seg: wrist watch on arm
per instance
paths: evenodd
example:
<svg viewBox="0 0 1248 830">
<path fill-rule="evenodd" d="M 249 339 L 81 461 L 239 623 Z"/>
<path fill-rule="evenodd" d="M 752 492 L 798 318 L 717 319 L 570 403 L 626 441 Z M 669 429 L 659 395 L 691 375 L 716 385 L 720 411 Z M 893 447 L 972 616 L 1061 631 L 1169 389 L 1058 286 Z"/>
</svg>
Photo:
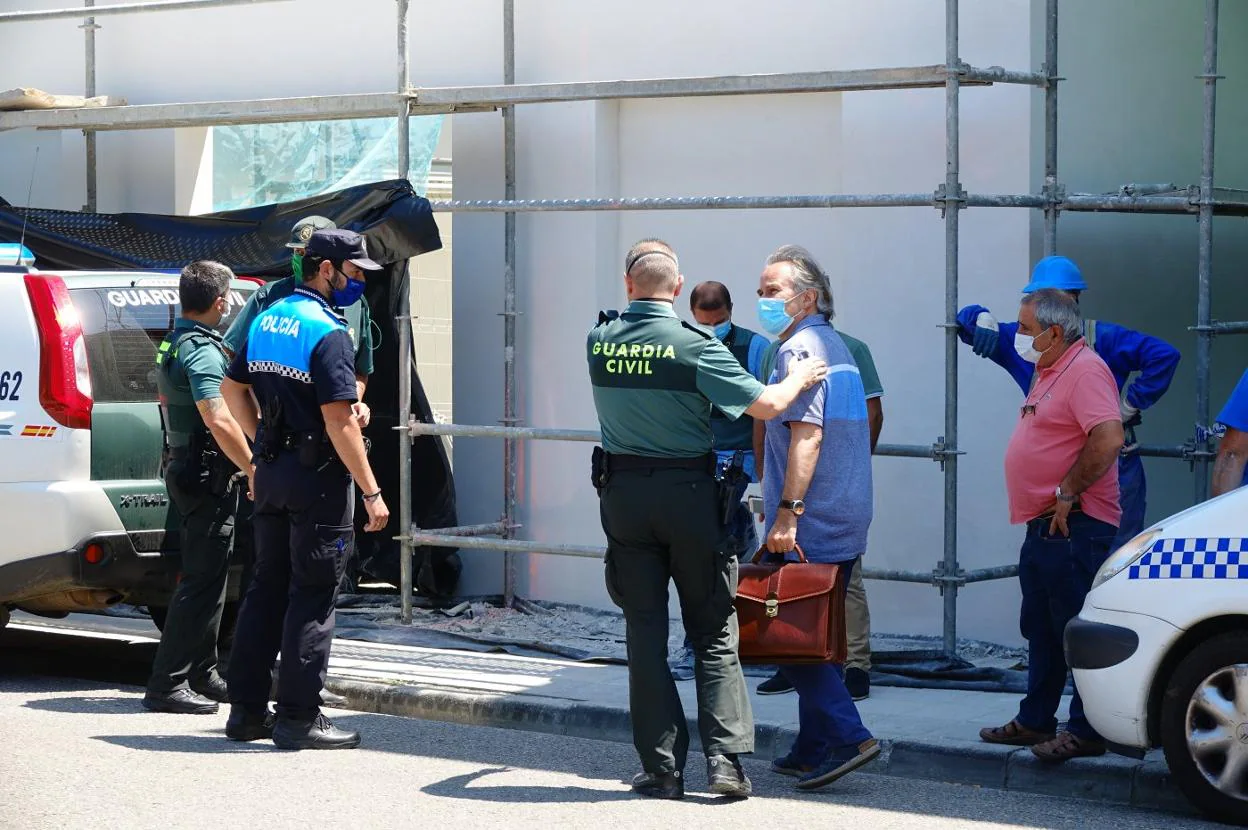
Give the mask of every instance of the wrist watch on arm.
<svg viewBox="0 0 1248 830">
<path fill-rule="evenodd" d="M 803 515 L 805 511 L 805 504 L 803 499 L 784 499 L 779 502 L 779 509 L 788 510 L 797 516 Z"/>
<path fill-rule="evenodd" d="M 1078 498 L 1077 494 L 1070 494 L 1064 493 L 1060 484 L 1056 487 L 1055 494 L 1057 501 L 1064 503 L 1071 504 L 1075 503 Z"/>
</svg>

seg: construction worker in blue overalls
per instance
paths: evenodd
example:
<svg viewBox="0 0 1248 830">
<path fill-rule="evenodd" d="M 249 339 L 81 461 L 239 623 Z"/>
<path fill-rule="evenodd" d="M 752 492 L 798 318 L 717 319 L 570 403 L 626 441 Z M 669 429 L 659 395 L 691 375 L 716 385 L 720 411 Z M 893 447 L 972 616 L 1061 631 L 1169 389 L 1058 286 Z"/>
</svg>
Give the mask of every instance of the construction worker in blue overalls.
<svg viewBox="0 0 1248 830">
<path fill-rule="evenodd" d="M 1121 397 L 1121 413 L 1126 439 L 1119 458 L 1119 479 L 1122 520 L 1114 545 L 1116 549 L 1143 530 L 1146 507 L 1146 482 L 1134 430 L 1141 422 L 1141 412 L 1155 404 L 1167 392 L 1180 360 L 1180 351 L 1161 339 L 1101 320 L 1084 319 L 1085 340 L 1106 363 L 1115 377 Z M 968 305 L 957 316 L 959 339 L 971 346 L 975 354 L 992 360 L 1006 370 L 1026 395 L 1033 382 L 1035 366 L 1021 358 L 1013 343 L 1019 335 L 1017 322 L 999 323 L 984 306 Z M 1076 263 L 1064 256 L 1048 256 L 1038 262 L 1023 293 L 1027 294 L 1043 288 L 1060 289 L 1077 299 L 1087 286 Z M 1128 384 L 1133 373 L 1139 374 Z"/>
</svg>

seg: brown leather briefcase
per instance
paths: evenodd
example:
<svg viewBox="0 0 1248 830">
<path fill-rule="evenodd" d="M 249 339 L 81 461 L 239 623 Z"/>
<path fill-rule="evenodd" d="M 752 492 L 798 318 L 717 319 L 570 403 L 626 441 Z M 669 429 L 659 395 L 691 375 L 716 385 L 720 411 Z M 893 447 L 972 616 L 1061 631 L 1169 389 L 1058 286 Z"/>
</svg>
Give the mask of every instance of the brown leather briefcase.
<svg viewBox="0 0 1248 830">
<path fill-rule="evenodd" d="M 845 603 L 839 564 L 809 563 L 798 546 L 799 561 L 770 564 L 760 563 L 766 549 L 760 549 L 749 563 L 740 566 L 736 606 L 740 632 L 740 660 L 746 664 L 843 663 L 846 658 Z"/>
</svg>

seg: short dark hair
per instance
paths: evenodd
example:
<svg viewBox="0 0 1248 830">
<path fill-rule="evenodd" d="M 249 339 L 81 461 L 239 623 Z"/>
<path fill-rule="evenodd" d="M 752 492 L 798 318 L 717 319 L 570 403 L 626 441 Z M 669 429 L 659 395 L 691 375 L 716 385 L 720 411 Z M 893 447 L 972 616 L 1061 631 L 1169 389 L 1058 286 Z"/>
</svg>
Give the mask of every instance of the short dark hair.
<svg viewBox="0 0 1248 830">
<path fill-rule="evenodd" d="M 228 295 L 230 283 L 235 276 L 229 268 L 215 261 L 200 260 L 190 263 L 181 271 L 179 285 L 179 296 L 183 312 L 200 313 L 208 311 L 217 300 Z"/>
<path fill-rule="evenodd" d="M 733 306 L 729 290 L 725 285 L 717 281 L 707 281 L 697 284 L 690 295 L 690 310 L 716 311 L 726 309 L 731 312 Z"/>
</svg>

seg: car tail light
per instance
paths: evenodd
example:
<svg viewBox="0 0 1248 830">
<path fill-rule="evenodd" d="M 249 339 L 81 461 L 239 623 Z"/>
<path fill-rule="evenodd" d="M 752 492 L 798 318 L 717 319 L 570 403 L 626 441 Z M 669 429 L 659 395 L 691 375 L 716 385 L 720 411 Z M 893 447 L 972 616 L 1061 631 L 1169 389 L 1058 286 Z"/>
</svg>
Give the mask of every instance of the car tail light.
<svg viewBox="0 0 1248 830">
<path fill-rule="evenodd" d="M 25 282 L 39 333 L 41 350 L 40 363 L 39 396 L 41 405 L 52 418 L 66 427 L 84 429 L 91 426 L 92 392 L 82 325 L 65 283 L 60 277 L 41 275 L 26 275 Z"/>
<path fill-rule="evenodd" d="M 98 564 L 104 560 L 105 556 L 104 548 L 100 544 L 93 543 L 86 546 L 84 553 L 84 558 L 87 563 L 92 564 Z"/>
</svg>

